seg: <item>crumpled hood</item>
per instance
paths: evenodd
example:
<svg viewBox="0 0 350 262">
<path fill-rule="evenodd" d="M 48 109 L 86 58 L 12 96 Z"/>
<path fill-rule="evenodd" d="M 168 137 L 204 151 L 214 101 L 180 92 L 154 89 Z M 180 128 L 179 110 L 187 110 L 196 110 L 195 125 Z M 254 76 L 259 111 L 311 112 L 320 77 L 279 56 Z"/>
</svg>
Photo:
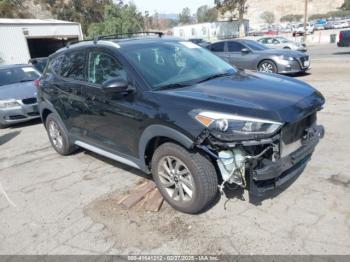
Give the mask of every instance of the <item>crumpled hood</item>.
<svg viewBox="0 0 350 262">
<path fill-rule="evenodd" d="M 11 85 L 0 86 L 0 100 L 12 99 L 21 100 L 25 98 L 29 98 L 36 97 L 36 93 L 37 91 L 33 81 L 29 82 L 27 82 L 11 84 Z"/>
<path fill-rule="evenodd" d="M 245 116 L 256 117 L 282 122 L 293 122 L 321 108 L 325 101 L 322 94 L 304 82 L 288 77 L 283 76 L 258 73 L 254 73 L 247 71 L 241 71 L 232 76 L 223 77 L 184 88 L 162 91 L 169 95 L 182 97 L 186 100 L 192 100 L 183 102 L 188 103 L 202 110 L 212 110 L 218 112 L 237 114 Z"/>
</svg>

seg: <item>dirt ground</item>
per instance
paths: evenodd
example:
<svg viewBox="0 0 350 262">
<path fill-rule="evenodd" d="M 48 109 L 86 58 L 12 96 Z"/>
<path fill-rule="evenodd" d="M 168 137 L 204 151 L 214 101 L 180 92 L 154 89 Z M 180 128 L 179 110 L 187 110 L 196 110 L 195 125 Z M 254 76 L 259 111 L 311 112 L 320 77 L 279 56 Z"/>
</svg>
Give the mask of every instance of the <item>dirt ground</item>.
<svg viewBox="0 0 350 262">
<path fill-rule="evenodd" d="M 51 147 L 43 127 L 38 121 L 0 130 L 0 254 L 203 254 L 350 254 L 350 113 L 350 50 L 327 46 L 311 47 L 312 67 L 311 74 L 297 77 L 315 86 L 326 96 L 327 104 L 317 120 L 326 127 L 326 135 L 317 148 L 313 158 L 304 172 L 292 185 L 275 197 L 265 200 L 260 203 L 250 203 L 246 192 L 241 196 L 228 199 L 224 196 L 209 210 L 199 215 L 188 215 L 177 212 L 165 204 L 159 213 L 147 212 L 141 209 L 126 210 L 117 205 L 116 196 L 130 188 L 144 176 L 141 172 L 85 151 L 81 151 L 69 157 L 61 157 Z"/>
</svg>

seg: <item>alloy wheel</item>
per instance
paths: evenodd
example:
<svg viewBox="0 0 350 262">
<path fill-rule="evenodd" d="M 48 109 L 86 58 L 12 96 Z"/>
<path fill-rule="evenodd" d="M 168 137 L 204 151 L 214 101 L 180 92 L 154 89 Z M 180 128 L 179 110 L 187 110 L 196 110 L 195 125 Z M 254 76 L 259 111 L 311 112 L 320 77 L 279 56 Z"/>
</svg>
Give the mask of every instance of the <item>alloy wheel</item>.
<svg viewBox="0 0 350 262">
<path fill-rule="evenodd" d="M 259 71 L 261 72 L 270 73 L 274 73 L 274 66 L 269 62 L 266 62 L 262 63 L 259 67 Z"/>
<path fill-rule="evenodd" d="M 53 144 L 56 148 L 61 149 L 63 146 L 63 139 L 60 128 L 59 127 L 56 122 L 52 121 L 50 121 L 49 124 L 49 135 L 51 139 Z"/>
<path fill-rule="evenodd" d="M 191 173 L 187 167 L 181 160 L 176 157 L 171 156 L 167 156 L 162 158 L 159 162 L 158 169 L 158 173 L 160 182 L 166 192 L 173 200 L 181 202 L 187 202 L 191 200 L 193 196 L 194 189 L 194 184 L 193 177 Z"/>
</svg>

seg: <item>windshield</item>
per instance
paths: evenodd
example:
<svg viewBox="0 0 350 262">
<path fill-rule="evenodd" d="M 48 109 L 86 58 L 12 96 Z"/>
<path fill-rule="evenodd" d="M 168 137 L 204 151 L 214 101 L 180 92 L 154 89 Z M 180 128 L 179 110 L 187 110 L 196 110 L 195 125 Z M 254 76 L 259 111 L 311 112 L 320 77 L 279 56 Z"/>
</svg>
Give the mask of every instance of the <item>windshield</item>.
<svg viewBox="0 0 350 262">
<path fill-rule="evenodd" d="M 39 72 L 37 72 L 34 68 L 30 67 L 13 67 L 15 68 L 0 69 L 0 86 L 8 85 L 21 82 L 33 81 L 39 78 L 40 76 Z"/>
<path fill-rule="evenodd" d="M 266 50 L 269 48 L 267 47 L 266 46 L 255 41 L 249 40 L 245 40 L 244 43 L 251 49 L 255 51 L 259 51 Z"/>
<path fill-rule="evenodd" d="M 150 84 L 152 89 L 161 89 L 167 87 L 180 87 L 186 85 L 191 85 L 209 78 L 225 74 L 232 74 L 236 72 L 234 68 L 209 51 L 190 42 L 168 42 L 143 44 L 134 46 L 122 52 L 131 61 L 134 66 L 142 75 L 146 81 Z"/>
<path fill-rule="evenodd" d="M 282 43 L 286 43 L 291 42 L 291 41 L 283 37 L 276 37 L 276 39 L 280 41 Z"/>
</svg>

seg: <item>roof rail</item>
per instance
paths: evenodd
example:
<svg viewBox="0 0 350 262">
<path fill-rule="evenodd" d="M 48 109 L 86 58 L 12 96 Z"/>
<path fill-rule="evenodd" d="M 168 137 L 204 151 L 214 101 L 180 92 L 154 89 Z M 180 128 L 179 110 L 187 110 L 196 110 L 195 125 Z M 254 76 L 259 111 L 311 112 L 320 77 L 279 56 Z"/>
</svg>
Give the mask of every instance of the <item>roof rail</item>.
<svg viewBox="0 0 350 262">
<path fill-rule="evenodd" d="M 70 45 L 82 42 L 89 41 L 93 41 L 94 45 L 95 43 L 96 45 L 99 40 L 112 39 L 126 39 L 131 37 L 129 36 L 140 35 L 138 36 L 147 35 L 145 36 L 152 35 L 157 35 L 161 38 L 164 34 L 163 32 L 157 31 L 153 32 L 147 31 L 146 32 L 142 32 L 124 33 L 110 35 L 106 35 L 96 36 L 95 37 L 83 40 L 73 41 L 69 42 L 66 44 L 66 48 L 69 48 L 70 46 Z"/>
<path fill-rule="evenodd" d="M 147 35 L 145 36 L 152 35 L 157 35 L 160 37 L 161 37 L 165 34 L 162 32 L 157 31 L 151 32 L 152 31 L 148 31 L 144 32 L 138 32 L 128 33 L 112 34 L 114 35 L 97 36 L 94 38 L 94 42 L 95 41 L 106 39 L 126 39 L 131 37 L 129 36 L 140 35 L 138 36 Z"/>
</svg>

